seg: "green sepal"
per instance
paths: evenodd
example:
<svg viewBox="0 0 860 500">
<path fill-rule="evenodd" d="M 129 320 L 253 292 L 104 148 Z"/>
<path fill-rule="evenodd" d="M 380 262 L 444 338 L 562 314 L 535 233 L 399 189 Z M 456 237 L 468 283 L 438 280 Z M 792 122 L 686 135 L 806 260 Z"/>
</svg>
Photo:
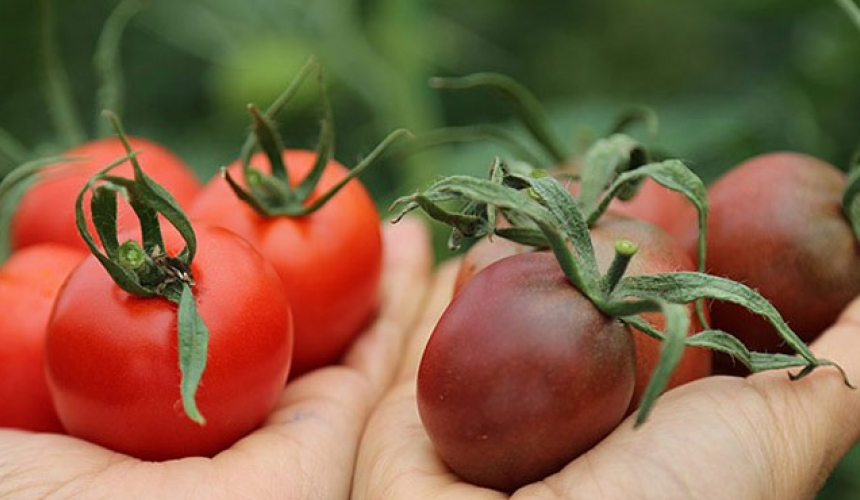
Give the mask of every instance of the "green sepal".
<svg viewBox="0 0 860 500">
<path fill-rule="evenodd" d="M 685 340 L 690 323 L 688 312 L 684 306 L 676 304 L 672 304 L 662 300 L 651 298 L 646 300 L 658 305 L 665 319 L 666 326 L 658 363 L 654 370 L 644 391 L 637 411 L 635 426 L 640 426 L 645 422 L 657 398 L 665 391 L 671 376 L 681 359 L 685 346 Z"/>
<path fill-rule="evenodd" d="M 295 189 L 295 198 L 304 202 L 311 196 L 332 156 L 334 148 L 334 138 L 333 113 L 327 92 L 320 78 L 319 84 L 320 90 L 320 98 L 322 102 L 323 116 L 321 123 L 320 132 L 317 144 L 315 161 L 310 171 Z"/>
<path fill-rule="evenodd" d="M 132 149 L 123 130 L 118 118 L 115 114 L 105 110 L 104 115 L 110 120 L 120 140 L 126 148 L 134 171 L 134 177 L 137 182 L 135 194 L 130 193 L 132 199 L 137 195 L 145 199 L 150 208 L 165 217 L 176 229 L 185 242 L 185 246 L 177 257 L 188 264 L 192 261 L 196 252 L 196 237 L 192 226 L 188 218 L 175 199 L 169 192 L 143 171 L 135 155 L 131 155 Z"/>
<path fill-rule="evenodd" d="M 647 106 L 639 105 L 626 110 L 618 117 L 609 130 L 608 136 L 625 133 L 627 129 L 638 123 L 642 123 L 645 127 L 648 134 L 653 138 L 657 136 L 659 132 L 659 117 L 655 110 Z"/>
<path fill-rule="evenodd" d="M 96 187 L 92 190 L 92 194 L 90 202 L 91 214 L 96 231 L 103 248 L 108 257 L 113 260 L 118 260 L 117 253 L 119 249 L 119 243 L 117 235 L 117 195 L 120 188 L 114 184 L 109 183 L 105 183 Z"/>
<path fill-rule="evenodd" d="M 787 345 L 809 362 L 818 362 L 817 358 L 787 324 L 775 307 L 757 292 L 743 284 L 719 277 L 696 272 L 674 272 L 650 275 L 624 277 L 613 294 L 617 298 L 628 296 L 655 295 L 674 303 L 684 304 L 705 298 L 734 303 L 762 317 L 772 325 Z"/>
<path fill-rule="evenodd" d="M 490 141 L 502 147 L 515 157 L 534 167 L 541 166 L 547 163 L 536 152 L 517 135 L 509 130 L 499 126 L 486 124 L 446 127 L 434 129 L 418 135 L 407 152 L 412 153 L 435 147 L 454 143 L 477 142 Z"/>
<path fill-rule="evenodd" d="M 585 153 L 581 175 L 581 186 L 578 198 L 579 202 L 586 211 L 593 211 L 600 198 L 600 194 L 604 191 L 611 182 L 624 172 L 639 166 L 647 161 L 647 154 L 639 142 L 623 134 L 617 134 L 598 141 Z"/>
<path fill-rule="evenodd" d="M 526 127 L 532 134 L 538 143 L 542 145 L 556 164 L 562 164 L 569 158 L 569 154 L 555 135 L 550 127 L 548 119 L 539 101 L 530 91 L 513 79 L 507 76 L 495 73 L 478 73 L 467 76 L 450 78 L 435 77 L 430 80 L 431 87 L 456 90 L 483 87 L 491 88 L 499 92 L 514 103 L 517 113 Z"/>
<path fill-rule="evenodd" d="M 209 337 L 209 331 L 198 312 L 195 298 L 188 284 L 183 283 L 178 302 L 177 322 L 178 353 L 181 376 L 181 383 L 180 390 L 183 408 L 186 414 L 191 420 L 200 425 L 205 425 L 206 421 L 197 406 L 196 395 L 201 379 L 206 367 Z"/>
<path fill-rule="evenodd" d="M 280 182 L 286 184 L 288 189 L 289 184 L 287 170 L 283 157 L 284 144 L 274 125 L 269 117 L 263 116 L 255 105 L 249 103 L 248 110 L 253 119 L 253 128 L 257 141 L 269 162 L 271 175 Z M 289 201 L 285 198 L 276 202 L 283 203 Z M 280 194 L 284 195 L 287 193 L 283 192 Z"/>
</svg>

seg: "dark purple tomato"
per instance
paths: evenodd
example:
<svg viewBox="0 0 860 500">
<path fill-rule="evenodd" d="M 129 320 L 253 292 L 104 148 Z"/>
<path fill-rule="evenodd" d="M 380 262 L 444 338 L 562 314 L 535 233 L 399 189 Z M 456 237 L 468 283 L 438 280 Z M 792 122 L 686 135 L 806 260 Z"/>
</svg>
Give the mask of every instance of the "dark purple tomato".
<svg viewBox="0 0 860 500">
<path fill-rule="evenodd" d="M 709 207 L 707 268 L 710 273 L 739 281 L 757 290 L 777 308 L 795 332 L 805 341 L 812 341 L 835 320 L 848 303 L 860 293 L 860 248 L 841 207 L 841 197 L 846 185 L 846 175 L 830 165 L 810 156 L 788 151 L 761 155 L 746 161 L 720 178 L 708 191 Z M 738 306 L 717 302 L 710 307 L 714 326 L 735 334 L 750 348 L 759 351 L 786 351 L 781 339 L 768 323 Z M 681 241 L 691 256 L 695 254 L 696 230 L 689 227 Z"/>
<path fill-rule="evenodd" d="M 507 257 L 477 274 L 459 292 L 440 319 L 428 343 L 419 368 L 417 390 L 419 415 L 440 458 L 467 482 L 509 492 L 554 473 L 599 442 L 620 423 L 629 405 L 634 385 L 634 344 L 630 332 L 619 322 L 604 315 L 567 280 L 552 253 L 538 252 Z"/>
</svg>

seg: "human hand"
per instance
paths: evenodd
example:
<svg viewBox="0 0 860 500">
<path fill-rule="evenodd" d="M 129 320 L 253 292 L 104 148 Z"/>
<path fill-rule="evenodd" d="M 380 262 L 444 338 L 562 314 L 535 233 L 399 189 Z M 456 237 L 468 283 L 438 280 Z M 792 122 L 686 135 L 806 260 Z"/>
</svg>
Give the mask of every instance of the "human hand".
<svg viewBox="0 0 860 500">
<path fill-rule="evenodd" d="M 262 427 L 213 458 L 194 457 L 162 462 L 145 462 L 69 436 L 0 429 L 0 498 L 74 497 L 79 498 L 295 498 L 346 498 L 349 494 L 358 443 L 368 415 L 391 381 L 400 359 L 404 343 L 421 306 L 429 276 L 431 261 L 426 229 L 415 220 L 405 220 L 396 226 L 385 224 L 385 260 L 380 311 L 376 321 L 359 338 L 346 356 L 343 365 L 317 370 L 288 383 L 277 407 Z"/>
<path fill-rule="evenodd" d="M 800 380 L 790 381 L 785 371 L 764 372 L 745 378 L 710 377 L 676 388 L 659 398 L 646 424 L 634 430 L 632 416 L 592 450 L 545 479 L 514 492 L 513 498 L 673 498 L 794 499 L 812 498 L 842 456 L 860 437 L 860 390 L 849 389 L 836 369 L 823 368 Z M 416 402 L 416 375 L 423 348 L 439 316 L 449 302 L 458 263 L 446 264 L 437 275 L 396 381 L 369 419 L 356 462 L 353 499 L 498 499 L 508 495 L 462 482 L 437 456 L 420 422 Z M 839 363 L 853 382 L 860 382 L 860 298 L 846 309 L 840 319 L 811 346 L 816 355 Z"/>
</svg>

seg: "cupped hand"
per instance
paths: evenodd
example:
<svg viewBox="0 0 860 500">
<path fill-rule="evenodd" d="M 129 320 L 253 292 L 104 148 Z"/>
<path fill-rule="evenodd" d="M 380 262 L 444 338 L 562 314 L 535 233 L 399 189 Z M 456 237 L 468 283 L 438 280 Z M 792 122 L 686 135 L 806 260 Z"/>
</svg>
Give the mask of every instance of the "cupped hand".
<svg viewBox="0 0 860 500">
<path fill-rule="evenodd" d="M 359 439 L 369 414 L 390 383 L 400 360 L 403 345 L 421 308 L 430 274 L 431 259 L 426 229 L 415 220 L 405 220 L 396 226 L 385 227 L 385 259 L 381 305 L 377 319 L 359 338 L 346 356 L 343 365 L 317 370 L 288 383 L 278 406 L 263 426 L 213 458 L 194 457 L 162 462 L 145 462 L 69 436 L 0 429 L 0 498 L 182 498 L 229 499 L 240 498 L 339 499 L 348 498 Z"/>
<path fill-rule="evenodd" d="M 512 498 L 653 499 L 801 499 L 812 498 L 839 460 L 860 437 L 860 391 L 846 387 L 837 369 L 823 368 L 798 381 L 790 381 L 785 371 L 764 372 L 746 378 L 710 377 L 677 388 L 660 397 L 647 423 L 635 430 L 631 416 L 596 447 L 551 476 L 513 492 Z M 394 384 L 369 419 L 358 454 L 352 498 L 356 499 L 498 499 L 508 495 L 462 482 L 436 455 L 417 414 L 415 377 L 426 340 L 450 298 L 457 265 L 454 261 L 442 267 L 433 284 L 422 317 L 407 348 L 407 355 Z M 853 382 L 860 383 L 860 298 L 846 309 L 840 319 L 811 346 L 816 355 L 839 362 Z"/>
</svg>

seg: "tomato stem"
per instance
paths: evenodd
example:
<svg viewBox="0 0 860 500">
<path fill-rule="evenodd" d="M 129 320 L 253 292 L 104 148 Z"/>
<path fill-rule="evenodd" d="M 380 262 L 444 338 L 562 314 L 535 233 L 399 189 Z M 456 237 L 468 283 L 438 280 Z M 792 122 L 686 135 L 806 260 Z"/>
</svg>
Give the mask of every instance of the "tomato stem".
<svg viewBox="0 0 860 500">
<path fill-rule="evenodd" d="M 615 242 L 615 255 L 601 283 L 603 290 L 608 294 L 612 292 L 618 284 L 625 273 L 631 259 L 638 252 L 638 246 L 630 240 L 622 239 Z"/>
<path fill-rule="evenodd" d="M 118 258 L 121 265 L 126 268 L 135 271 L 141 268 L 146 263 L 146 255 L 140 244 L 133 240 L 127 240 L 118 248 Z"/>
</svg>

